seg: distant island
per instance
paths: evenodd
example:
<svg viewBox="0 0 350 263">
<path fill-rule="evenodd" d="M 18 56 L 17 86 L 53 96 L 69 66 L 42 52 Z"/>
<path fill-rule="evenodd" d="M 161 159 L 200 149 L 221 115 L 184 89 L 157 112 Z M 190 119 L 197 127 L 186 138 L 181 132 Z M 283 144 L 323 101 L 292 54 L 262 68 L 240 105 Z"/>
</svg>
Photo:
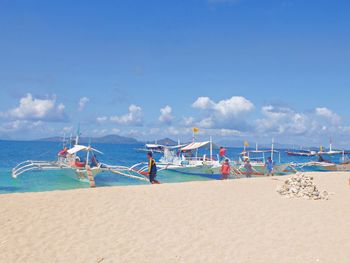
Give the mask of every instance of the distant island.
<svg viewBox="0 0 350 263">
<path fill-rule="evenodd" d="M 165 138 L 163 139 L 162 139 L 154 141 L 149 141 L 146 143 L 151 143 L 167 146 L 171 146 L 179 144 L 175 141 L 169 138 Z"/>
<path fill-rule="evenodd" d="M 141 141 L 131 137 L 122 136 L 114 134 L 97 137 L 80 137 L 80 144 L 94 144 L 98 143 L 103 144 L 122 144 L 137 145 L 149 143 L 150 144 L 157 144 L 161 145 L 170 146 L 177 145 L 178 142 L 170 138 L 166 138 L 154 140 Z M 214 142 L 217 147 L 221 146 L 228 147 L 239 148 L 243 148 L 243 140 L 225 139 L 214 141 Z M 63 142 L 63 137 L 57 136 L 53 137 L 50 137 L 38 139 L 30 140 L 31 141 L 56 142 Z M 300 147 L 293 145 L 289 144 L 285 144 L 275 143 L 275 149 L 299 149 Z M 267 143 L 261 143 L 258 145 L 259 149 L 271 149 L 271 144 Z M 0 141 L 12 141 L 13 139 L 5 137 L 1 137 Z M 305 145 L 304 149 L 316 150 L 317 151 L 320 147 L 306 147 Z M 255 149 L 255 142 L 251 141 L 250 144 L 249 149 Z M 181 142 L 181 144 L 192 142 L 190 140 L 185 142 Z M 75 137 L 71 138 L 75 140 Z"/>
</svg>

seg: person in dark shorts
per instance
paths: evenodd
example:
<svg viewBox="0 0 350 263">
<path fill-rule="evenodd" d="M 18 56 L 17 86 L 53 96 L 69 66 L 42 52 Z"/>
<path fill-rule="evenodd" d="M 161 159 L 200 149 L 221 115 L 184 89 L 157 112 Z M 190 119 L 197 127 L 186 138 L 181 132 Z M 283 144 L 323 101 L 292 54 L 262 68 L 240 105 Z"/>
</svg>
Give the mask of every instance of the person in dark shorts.
<svg viewBox="0 0 350 263">
<path fill-rule="evenodd" d="M 148 152 L 147 154 L 148 162 L 148 171 L 149 179 L 151 184 L 160 184 L 160 182 L 155 179 L 157 175 L 157 169 L 155 160 L 153 158 L 152 152 Z"/>
</svg>

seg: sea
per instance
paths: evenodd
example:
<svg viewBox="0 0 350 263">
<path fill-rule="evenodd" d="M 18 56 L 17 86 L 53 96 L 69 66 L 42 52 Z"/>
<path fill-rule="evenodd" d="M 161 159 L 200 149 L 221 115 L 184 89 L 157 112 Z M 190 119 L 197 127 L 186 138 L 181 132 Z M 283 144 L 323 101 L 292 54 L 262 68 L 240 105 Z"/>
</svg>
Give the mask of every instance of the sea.
<svg viewBox="0 0 350 263">
<path fill-rule="evenodd" d="M 58 151 L 62 149 L 62 144 L 55 142 L 29 141 L 0 141 L 0 194 L 16 193 L 21 192 L 36 192 L 85 188 L 89 188 L 89 184 L 75 180 L 63 174 L 62 171 L 38 171 L 25 173 L 14 179 L 11 175 L 12 170 L 17 164 L 26 160 L 39 160 L 52 161 L 56 160 Z M 99 161 L 111 165 L 131 166 L 134 164 L 147 161 L 145 152 L 137 150 L 144 147 L 143 145 L 94 144 L 93 147 L 104 153 L 97 156 Z M 106 172 L 97 175 L 95 178 L 96 187 L 123 186 L 132 185 L 149 184 L 146 182 Z M 213 180 L 206 177 L 176 173 L 178 172 L 162 171 L 158 174 L 157 179 L 162 183 L 174 183 L 183 182 Z M 281 150 L 281 162 L 299 162 L 316 161 L 315 157 L 291 157 L 286 154 L 284 150 Z M 227 156 L 232 160 L 237 160 L 243 148 L 227 148 Z M 162 156 L 159 154 L 155 154 L 155 159 L 157 160 Z M 216 155 L 217 149 L 214 153 Z M 340 158 L 339 156 L 334 158 Z"/>
</svg>

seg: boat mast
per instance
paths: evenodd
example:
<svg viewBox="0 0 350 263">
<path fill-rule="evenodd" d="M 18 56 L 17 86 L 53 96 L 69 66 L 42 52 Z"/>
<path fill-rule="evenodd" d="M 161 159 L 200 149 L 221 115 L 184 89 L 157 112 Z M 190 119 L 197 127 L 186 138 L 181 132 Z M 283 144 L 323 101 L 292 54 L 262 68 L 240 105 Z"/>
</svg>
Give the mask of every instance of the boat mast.
<svg viewBox="0 0 350 263">
<path fill-rule="evenodd" d="M 75 143 L 77 146 L 79 143 L 80 129 L 80 123 L 79 123 L 76 136 Z"/>
<path fill-rule="evenodd" d="M 213 155 L 213 147 L 212 142 L 212 138 L 210 135 L 210 160 L 213 161 L 212 157 Z"/>
<path fill-rule="evenodd" d="M 274 138 L 272 138 L 271 152 L 271 158 L 273 162 L 274 152 Z"/>
<path fill-rule="evenodd" d="M 66 135 L 64 132 L 63 138 L 63 142 L 62 140 L 63 146 L 63 150 L 66 146 Z"/>
</svg>

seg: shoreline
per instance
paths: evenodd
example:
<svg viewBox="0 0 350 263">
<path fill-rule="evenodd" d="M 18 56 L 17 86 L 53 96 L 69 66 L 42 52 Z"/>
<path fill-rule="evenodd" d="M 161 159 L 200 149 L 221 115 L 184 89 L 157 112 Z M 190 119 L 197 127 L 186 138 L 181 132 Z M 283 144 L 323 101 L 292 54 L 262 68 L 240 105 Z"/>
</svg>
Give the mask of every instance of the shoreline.
<svg viewBox="0 0 350 263">
<path fill-rule="evenodd" d="M 150 185 L 120 186 L 39 192 L 0 194 L 0 223 L 3 227 L 0 233 L 1 262 L 187 262 L 347 262 L 350 255 L 350 214 L 348 210 L 350 203 L 349 173 L 338 172 L 332 173 L 311 172 L 319 189 L 333 193 L 328 200 L 287 199 L 279 195 L 276 191 L 277 186 L 282 184 L 287 177 L 281 176 L 222 181 L 204 181 Z"/>
<path fill-rule="evenodd" d="M 10 197 L 16 195 L 34 194 L 43 193 L 48 193 L 78 191 L 91 191 L 95 189 L 105 189 L 107 188 L 118 189 L 138 187 L 148 187 L 152 186 L 156 187 L 160 185 L 176 185 L 189 184 L 193 183 L 195 184 L 199 183 L 222 182 L 223 180 L 217 180 L 211 179 L 213 180 L 199 180 L 176 182 L 167 182 L 156 185 L 147 184 L 123 185 L 100 186 L 96 186 L 95 188 L 86 187 L 82 188 L 62 189 L 49 190 L 39 191 L 17 192 L 7 193 L 0 193 L 0 200 L 2 196 L 8 196 Z M 282 182 L 287 178 L 294 174 L 289 174 L 287 175 L 264 176 L 250 177 L 252 178 L 243 177 L 224 180 L 224 181 L 248 180 L 258 180 L 266 178 L 273 180 L 277 180 L 277 182 L 280 178 Z M 309 172 L 300 172 L 298 173 L 310 174 L 308 175 L 317 174 L 315 175 L 322 174 L 341 175 L 348 174 L 350 179 L 350 172 L 336 171 L 321 171 L 323 172 L 315 171 Z"/>
</svg>

